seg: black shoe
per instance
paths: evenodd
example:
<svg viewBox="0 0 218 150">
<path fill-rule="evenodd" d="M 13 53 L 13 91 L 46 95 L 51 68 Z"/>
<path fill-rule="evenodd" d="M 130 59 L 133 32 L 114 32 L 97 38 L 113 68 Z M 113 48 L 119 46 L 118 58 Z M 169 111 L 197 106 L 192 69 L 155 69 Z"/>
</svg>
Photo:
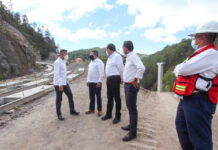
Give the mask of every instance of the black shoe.
<svg viewBox="0 0 218 150">
<path fill-rule="evenodd" d="M 130 125 L 126 125 L 128 126 L 123 126 L 120 128 L 126 131 L 130 131 Z"/>
<path fill-rule="evenodd" d="M 112 116 L 104 115 L 106 116 L 102 117 L 102 120 L 107 120 L 112 118 Z"/>
<path fill-rule="evenodd" d="M 62 121 L 66 119 L 64 118 L 63 118 L 61 114 L 60 116 L 59 114 L 58 119 Z"/>
<path fill-rule="evenodd" d="M 80 112 L 78 112 L 74 110 L 75 111 L 71 111 L 70 113 L 71 115 L 75 115 L 75 116 L 80 114 Z"/>
<path fill-rule="evenodd" d="M 124 142 L 127 142 L 132 140 L 136 138 L 137 136 L 137 134 L 135 133 L 129 132 L 123 139 Z"/>
<path fill-rule="evenodd" d="M 115 124 L 119 123 L 121 119 L 116 117 L 113 121 L 113 124 Z"/>
</svg>

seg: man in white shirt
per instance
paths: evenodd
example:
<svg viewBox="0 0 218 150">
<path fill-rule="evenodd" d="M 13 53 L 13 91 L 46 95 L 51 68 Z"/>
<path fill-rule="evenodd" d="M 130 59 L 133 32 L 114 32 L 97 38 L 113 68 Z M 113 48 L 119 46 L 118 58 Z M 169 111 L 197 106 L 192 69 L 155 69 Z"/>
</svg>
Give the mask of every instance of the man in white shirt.
<svg viewBox="0 0 218 150">
<path fill-rule="evenodd" d="M 61 108 L 62 96 L 63 92 L 67 95 L 70 109 L 70 114 L 74 115 L 78 115 L 79 113 L 75 111 L 74 107 L 73 96 L 73 95 L 69 86 L 67 82 L 67 71 L 66 62 L 68 59 L 68 57 L 67 50 L 62 49 L 61 51 L 60 49 L 60 56 L 54 63 L 54 80 L 53 80 L 56 93 L 56 107 L 57 115 L 59 120 L 64 120 L 61 113 Z"/>
<path fill-rule="evenodd" d="M 125 84 L 124 88 L 125 90 L 126 103 L 129 113 L 130 121 L 128 125 L 126 126 L 120 127 L 124 130 L 129 132 L 123 139 L 123 141 L 129 141 L 136 138 L 137 136 L 137 123 L 138 119 L 137 102 L 137 94 L 139 90 L 139 80 L 143 78 L 143 74 L 145 70 L 145 67 L 142 62 L 139 56 L 133 52 L 134 47 L 132 41 L 124 41 L 123 48 L 123 50 L 126 56 L 126 61 L 124 70 L 123 75 L 123 80 Z"/>
<path fill-rule="evenodd" d="M 116 103 L 116 112 L 115 117 L 113 121 L 113 124 L 117 124 L 121 119 L 121 112 L 120 114 L 121 108 L 120 87 L 120 86 L 123 76 L 122 76 L 124 68 L 122 56 L 116 52 L 116 48 L 114 44 L 111 43 L 107 45 L 107 49 L 106 52 L 108 56 L 108 59 L 106 65 L 107 86 L 107 98 L 108 96 L 107 110 L 106 114 L 103 118 L 102 116 L 102 120 L 106 120 L 112 118 L 112 114 L 114 99 Z"/>
<path fill-rule="evenodd" d="M 89 65 L 87 81 L 87 85 L 89 88 L 89 94 L 90 100 L 89 111 L 86 112 L 86 114 L 91 114 L 95 112 L 95 94 L 97 98 L 98 116 L 101 116 L 102 114 L 102 103 L 101 92 L 102 84 L 104 76 L 104 63 L 98 57 L 98 51 L 94 50 L 90 53 L 89 59 L 90 58 L 91 61 Z"/>
<path fill-rule="evenodd" d="M 212 119 L 215 112 L 218 99 L 218 83 L 214 83 L 215 79 L 218 79 L 218 51 L 214 44 L 213 44 L 217 35 L 218 31 L 218 22 L 210 21 L 198 29 L 196 33 L 189 35 L 193 37 L 192 46 L 195 51 L 187 60 L 180 64 L 176 65 L 174 72 L 177 77 L 174 86 L 174 93 L 179 94 L 180 102 L 178 106 L 176 120 L 176 126 L 177 132 L 182 149 L 199 150 L 213 150 L 212 133 Z M 185 82 L 181 81 L 185 78 Z M 215 90 L 212 93 L 211 89 Z M 187 84 L 189 83 L 195 83 L 193 84 Z"/>
</svg>

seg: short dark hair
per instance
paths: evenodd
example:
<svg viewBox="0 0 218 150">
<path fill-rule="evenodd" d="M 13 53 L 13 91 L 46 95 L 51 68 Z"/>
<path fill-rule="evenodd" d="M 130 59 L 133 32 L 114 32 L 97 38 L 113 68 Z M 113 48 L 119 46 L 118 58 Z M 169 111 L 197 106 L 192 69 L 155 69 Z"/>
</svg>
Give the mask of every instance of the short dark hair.
<svg viewBox="0 0 218 150">
<path fill-rule="evenodd" d="M 113 43 L 110 43 L 107 45 L 107 49 L 110 49 L 112 51 L 116 51 L 116 48 L 114 44 Z"/>
<path fill-rule="evenodd" d="M 65 49 L 61 49 L 60 51 L 60 55 L 64 54 L 64 53 L 68 51 Z"/>
<path fill-rule="evenodd" d="M 98 52 L 99 51 L 95 50 L 90 51 L 93 52 L 98 58 Z"/>
<path fill-rule="evenodd" d="M 124 41 L 123 46 L 127 48 L 129 51 L 133 51 L 134 47 L 132 41 Z"/>
<path fill-rule="evenodd" d="M 216 33 L 208 33 L 207 36 L 211 42 L 215 42 L 217 35 Z"/>
</svg>

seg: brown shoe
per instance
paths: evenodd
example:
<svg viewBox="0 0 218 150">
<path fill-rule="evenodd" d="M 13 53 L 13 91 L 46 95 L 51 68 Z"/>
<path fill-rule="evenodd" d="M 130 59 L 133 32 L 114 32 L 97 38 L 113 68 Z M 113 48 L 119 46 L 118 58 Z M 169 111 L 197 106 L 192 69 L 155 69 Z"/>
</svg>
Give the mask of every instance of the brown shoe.
<svg viewBox="0 0 218 150">
<path fill-rule="evenodd" d="M 86 112 L 87 116 L 89 114 L 92 114 L 96 112 L 94 110 L 90 110 Z"/>
<path fill-rule="evenodd" d="M 98 114 L 99 117 L 102 116 L 102 111 L 99 111 Z"/>
</svg>

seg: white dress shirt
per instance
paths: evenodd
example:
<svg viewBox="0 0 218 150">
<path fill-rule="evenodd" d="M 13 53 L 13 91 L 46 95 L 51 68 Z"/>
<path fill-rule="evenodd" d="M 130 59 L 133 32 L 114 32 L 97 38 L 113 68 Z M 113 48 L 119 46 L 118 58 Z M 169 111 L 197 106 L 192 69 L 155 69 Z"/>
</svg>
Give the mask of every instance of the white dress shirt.
<svg viewBox="0 0 218 150">
<path fill-rule="evenodd" d="M 141 79 L 143 78 L 143 74 L 145 70 L 145 67 L 142 62 L 139 56 L 133 52 L 129 52 L 131 53 L 127 54 L 126 58 L 126 62 L 123 75 L 123 79 L 125 83 L 133 82 L 134 78 Z"/>
<path fill-rule="evenodd" d="M 104 74 L 104 63 L 98 58 L 94 59 L 96 60 L 91 61 L 89 65 L 88 72 L 87 82 L 92 83 L 96 83 L 100 82 L 101 83 L 103 82 Z"/>
<path fill-rule="evenodd" d="M 108 77 L 117 75 L 122 77 L 120 78 L 123 79 L 123 75 L 124 67 L 122 56 L 116 52 L 113 52 L 108 58 L 106 65 L 106 76 Z"/>
<path fill-rule="evenodd" d="M 199 74 L 204 77 L 212 79 L 218 74 L 218 51 L 214 49 L 211 48 L 191 58 L 191 59 L 180 64 L 175 67 L 174 72 L 177 77 L 179 75 L 184 76 L 188 76 L 192 75 Z M 213 81 L 206 81 L 200 78 L 198 78 L 196 82 L 196 88 L 204 91 L 208 91 L 210 88 L 211 87 L 207 87 L 208 83 Z M 203 48 L 196 50 L 198 51 L 202 49 Z"/>
<path fill-rule="evenodd" d="M 56 86 L 63 86 L 67 85 L 67 71 L 66 62 L 59 57 L 54 63 L 54 73 L 53 84 Z"/>
</svg>

